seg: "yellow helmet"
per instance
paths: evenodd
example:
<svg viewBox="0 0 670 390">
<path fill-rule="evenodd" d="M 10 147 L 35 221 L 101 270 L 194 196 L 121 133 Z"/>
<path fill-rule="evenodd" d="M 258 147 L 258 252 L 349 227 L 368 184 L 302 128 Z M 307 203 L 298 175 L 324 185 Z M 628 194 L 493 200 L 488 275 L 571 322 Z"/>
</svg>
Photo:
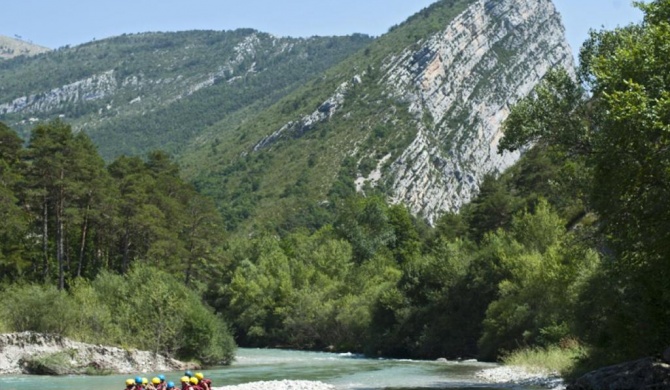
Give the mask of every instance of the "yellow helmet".
<svg viewBox="0 0 670 390">
<path fill-rule="evenodd" d="M 198 384 L 198 378 L 194 377 L 191 377 L 190 379 L 190 383 L 194 384 Z"/>
<path fill-rule="evenodd" d="M 152 383 L 155 384 L 160 384 L 161 382 L 159 378 L 158 377 L 154 377 L 153 379 L 152 377 Z"/>
<path fill-rule="evenodd" d="M 199 379 L 197 380 L 202 380 L 204 377 L 205 376 L 201 373 L 199 372 L 195 374 L 195 377 Z"/>
<path fill-rule="evenodd" d="M 148 379 L 146 378 L 142 378 L 142 384 L 144 385 L 148 384 Z"/>
<path fill-rule="evenodd" d="M 184 376 L 182 377 L 181 377 L 180 381 L 183 382 L 189 382 L 189 378 L 188 376 Z"/>
<path fill-rule="evenodd" d="M 135 384 L 135 383 L 134 379 L 127 379 L 125 382 L 127 386 L 130 386 Z"/>
</svg>

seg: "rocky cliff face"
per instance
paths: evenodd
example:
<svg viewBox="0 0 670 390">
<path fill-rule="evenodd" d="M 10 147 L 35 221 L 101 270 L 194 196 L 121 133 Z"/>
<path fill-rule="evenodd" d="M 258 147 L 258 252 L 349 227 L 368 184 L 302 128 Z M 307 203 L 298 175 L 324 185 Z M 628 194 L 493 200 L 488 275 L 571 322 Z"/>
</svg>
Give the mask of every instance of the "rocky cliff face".
<svg viewBox="0 0 670 390">
<path fill-rule="evenodd" d="M 566 41 L 561 19 L 551 0 L 473 0 L 444 29 L 386 57 L 379 63 L 368 63 L 367 70 L 354 63 L 348 80 L 340 80 L 341 84 L 311 113 L 285 124 L 258 141 L 252 148 L 255 153 L 268 148 L 282 139 L 300 138 L 322 124 L 343 133 L 353 125 L 347 121 L 353 106 L 388 106 L 371 117 L 357 118 L 355 126 L 374 128 L 375 124 L 382 124 L 399 132 L 398 124 L 408 112 L 399 112 L 394 102 L 402 102 L 412 118 L 414 138 L 401 153 L 387 153 L 384 147 L 370 146 L 370 142 L 351 133 L 345 153 L 359 160 L 359 176 L 356 180 L 356 188 L 362 192 L 366 186 L 383 186 L 391 201 L 407 205 L 414 214 L 423 216 L 430 224 L 445 211 L 457 211 L 478 192 L 479 185 L 485 175 L 500 173 L 518 160 L 520 153 L 498 154 L 497 147 L 502 136 L 501 125 L 508 115 L 511 106 L 523 97 L 527 96 L 550 69 L 562 67 L 574 72 L 572 52 Z M 369 172 L 360 168 L 362 159 L 376 159 L 376 168 Z M 382 75 L 378 78 L 366 77 L 367 71 Z"/>
<path fill-rule="evenodd" d="M 0 334 L 0 375 L 25 373 L 66 375 L 67 374 L 80 374 L 90 372 L 113 373 L 133 373 L 182 370 L 197 367 L 193 364 L 185 363 L 147 351 L 125 350 L 120 348 L 82 343 L 58 336 L 31 332 Z"/>
<path fill-rule="evenodd" d="M 230 84 L 240 81 L 245 74 L 256 72 L 253 59 L 262 43 L 258 35 L 254 33 L 244 38 L 219 60 L 215 68 L 180 73 L 172 77 L 157 72 L 153 69 L 148 68 L 126 75 L 121 73 L 130 73 L 123 69 L 117 70 L 109 69 L 48 90 L 41 90 L 0 104 L 0 115 L 13 114 L 28 114 L 47 119 L 51 113 L 62 112 L 69 105 L 81 105 L 87 102 L 104 101 L 98 114 L 102 114 L 108 111 L 119 112 L 147 111 L 158 105 L 169 104 L 191 95 L 220 81 L 225 81 Z M 288 49 L 289 43 L 266 35 L 262 38 L 272 41 L 264 43 L 273 48 L 274 55 Z M 170 59 L 169 65 L 176 68 L 177 59 Z M 157 62 L 164 59 L 157 56 L 151 60 Z M 240 67 L 246 60 L 251 65 L 244 67 Z"/>
<path fill-rule="evenodd" d="M 395 202 L 405 203 L 416 213 L 424 215 L 431 221 L 442 211 L 456 211 L 477 192 L 479 183 L 485 174 L 503 171 L 518 159 L 518 153 L 497 154 L 497 146 L 502 136 L 501 124 L 509 114 L 510 106 L 528 93 L 551 68 L 562 67 L 572 70 L 574 66 L 571 51 L 565 39 L 560 17 L 550 0 L 478 0 L 443 31 L 427 39 L 418 50 L 406 50 L 385 64 L 387 90 L 389 94 L 409 102 L 411 113 L 420 118 L 428 117 L 432 120 L 418 122 L 418 132 L 414 141 L 394 163 L 387 174 L 392 182 L 392 197 Z"/>
</svg>

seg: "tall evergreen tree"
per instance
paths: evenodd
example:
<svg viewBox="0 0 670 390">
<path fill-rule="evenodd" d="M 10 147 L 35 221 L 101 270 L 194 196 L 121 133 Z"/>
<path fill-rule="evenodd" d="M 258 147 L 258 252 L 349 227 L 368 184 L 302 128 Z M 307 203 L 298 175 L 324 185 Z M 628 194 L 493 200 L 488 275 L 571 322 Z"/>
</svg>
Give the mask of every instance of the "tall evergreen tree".
<svg viewBox="0 0 670 390">
<path fill-rule="evenodd" d="M 24 241 L 28 231 L 29 215 L 20 205 L 18 194 L 23 183 L 21 156 L 22 148 L 22 142 L 18 135 L 4 124 L 0 123 L 0 219 L 2 223 L 0 227 L 0 270 L 5 277 L 17 277 L 27 265 Z"/>
</svg>

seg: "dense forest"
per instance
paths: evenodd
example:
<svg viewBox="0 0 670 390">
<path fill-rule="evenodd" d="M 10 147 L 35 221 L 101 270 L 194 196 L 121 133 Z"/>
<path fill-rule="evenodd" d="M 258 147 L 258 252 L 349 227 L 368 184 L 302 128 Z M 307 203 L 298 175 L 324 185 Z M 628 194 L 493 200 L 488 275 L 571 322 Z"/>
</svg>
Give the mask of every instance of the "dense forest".
<svg viewBox="0 0 670 390">
<path fill-rule="evenodd" d="M 582 49 L 578 75 L 554 70 L 531 95 L 513 108 L 500 149 L 525 151 L 524 157 L 509 172 L 484 179 L 478 196 L 457 214 L 446 214 L 431 228 L 400 205 L 390 205 L 380 196 L 332 191 L 328 201 L 310 206 L 311 212 L 273 229 L 257 229 L 250 236 L 224 232 L 224 222 L 213 204 L 180 178 L 178 167 L 163 152 L 150 153 L 145 159 L 123 156 L 106 166 L 87 136 L 58 121 L 37 125 L 26 146 L 10 128 L 0 126 L 0 266 L 3 279 L 0 330 L 12 331 L 29 329 L 59 333 L 85 340 L 126 344 L 208 362 L 229 361 L 233 348 L 231 333 L 240 345 L 360 351 L 373 355 L 422 358 L 467 357 L 495 360 L 521 349 L 567 351 L 580 368 L 607 364 L 657 353 L 670 344 L 670 296 L 667 288 L 670 275 L 670 207 L 667 201 L 670 190 L 670 3 L 661 0 L 639 5 L 645 13 L 643 24 L 593 33 Z M 134 313 L 149 319 L 151 326 L 135 321 Z M 193 348 L 196 339 L 211 349 Z"/>
</svg>

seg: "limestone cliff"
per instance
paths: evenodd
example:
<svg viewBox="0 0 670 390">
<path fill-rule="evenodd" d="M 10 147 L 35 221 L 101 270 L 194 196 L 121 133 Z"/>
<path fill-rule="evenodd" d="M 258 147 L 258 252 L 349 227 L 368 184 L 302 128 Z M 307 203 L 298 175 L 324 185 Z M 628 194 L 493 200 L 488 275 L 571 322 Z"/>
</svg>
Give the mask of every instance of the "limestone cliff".
<svg viewBox="0 0 670 390">
<path fill-rule="evenodd" d="M 443 210 L 457 210 L 477 192 L 479 183 L 485 174 L 504 170 L 518 159 L 518 153 L 497 154 L 497 145 L 502 136 L 501 126 L 514 102 L 530 93 L 532 89 L 551 68 L 562 67 L 572 70 L 574 66 L 571 50 L 566 42 L 560 17 L 550 0 L 478 0 L 449 25 L 444 31 L 427 39 L 418 51 L 406 50 L 385 64 L 388 93 L 408 101 L 412 113 L 419 117 L 429 116 L 433 121 L 419 123 L 416 139 L 395 162 L 388 174 L 393 182 L 392 199 L 407 204 L 414 212 L 423 214 L 431 221 Z"/>
<path fill-rule="evenodd" d="M 414 27 L 429 17 L 428 11 L 446 14 L 460 4 L 466 4 L 462 11 L 438 32 L 384 56 L 380 61 L 350 61 L 348 79 L 340 79 L 339 83 L 314 111 L 284 124 L 257 142 L 251 149 L 258 153 L 283 140 L 302 138 L 320 125 L 342 134 L 338 140 L 335 135 L 330 142 L 339 144 L 341 152 L 359 161 L 358 177 L 355 181 L 357 190 L 363 192 L 366 186 L 382 187 L 392 202 L 406 204 L 414 214 L 423 216 L 430 224 L 445 211 L 457 211 L 477 193 L 479 184 L 485 175 L 500 173 L 519 159 L 519 153 L 498 154 L 497 147 L 502 136 L 501 125 L 508 115 L 511 106 L 521 98 L 527 96 L 551 68 L 563 67 L 574 73 L 572 52 L 566 41 L 561 19 L 551 0 L 474 0 L 467 3 L 443 0 L 411 23 Z M 400 153 L 389 152 L 390 148 L 369 140 L 377 138 L 346 130 L 354 125 L 371 134 L 378 123 L 395 132 L 412 132 L 413 138 Z M 349 120 L 351 112 L 362 106 L 383 107 L 371 115 Z M 401 26 L 398 31 L 389 33 L 388 40 L 376 44 L 389 46 L 403 36 L 412 34 Z M 408 113 L 412 118 L 409 131 L 401 125 Z M 368 72 L 382 75 L 375 77 L 365 77 Z M 375 159 L 373 164 L 363 160 Z"/>
</svg>

